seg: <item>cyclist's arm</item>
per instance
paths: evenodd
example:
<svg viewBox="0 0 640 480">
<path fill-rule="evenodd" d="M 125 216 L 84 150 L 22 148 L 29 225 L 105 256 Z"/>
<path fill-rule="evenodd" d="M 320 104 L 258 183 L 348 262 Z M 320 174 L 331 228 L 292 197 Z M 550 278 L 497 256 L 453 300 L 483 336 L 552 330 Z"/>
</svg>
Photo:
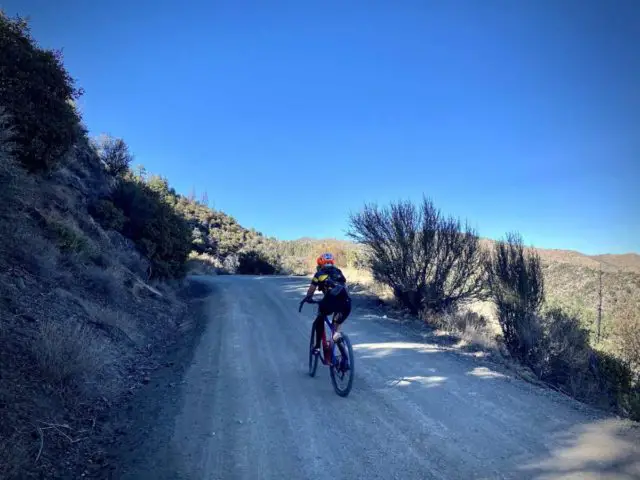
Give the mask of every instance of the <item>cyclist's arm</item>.
<svg viewBox="0 0 640 480">
<path fill-rule="evenodd" d="M 310 300 L 313 296 L 317 288 L 317 285 L 313 283 L 311 283 L 309 287 L 306 295 L 305 300 Z"/>
</svg>

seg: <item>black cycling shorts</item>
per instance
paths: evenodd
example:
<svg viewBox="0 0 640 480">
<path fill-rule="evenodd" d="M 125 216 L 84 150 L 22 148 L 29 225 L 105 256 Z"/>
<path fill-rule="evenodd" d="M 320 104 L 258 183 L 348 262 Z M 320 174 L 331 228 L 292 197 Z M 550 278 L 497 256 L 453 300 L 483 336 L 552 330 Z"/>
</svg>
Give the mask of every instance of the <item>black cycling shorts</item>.
<svg viewBox="0 0 640 480">
<path fill-rule="evenodd" d="M 339 325 L 344 322 L 351 312 L 351 299 L 347 293 L 344 291 L 337 295 L 326 294 L 319 304 L 319 313 L 322 315 L 329 315 L 337 313 L 341 313 L 341 317 L 338 320 Z"/>
</svg>

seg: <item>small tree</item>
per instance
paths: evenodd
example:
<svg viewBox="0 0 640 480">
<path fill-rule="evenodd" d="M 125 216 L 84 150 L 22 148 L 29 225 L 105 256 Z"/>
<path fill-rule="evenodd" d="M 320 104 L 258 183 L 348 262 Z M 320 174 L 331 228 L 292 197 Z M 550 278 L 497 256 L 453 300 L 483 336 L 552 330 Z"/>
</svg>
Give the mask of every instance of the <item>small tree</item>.
<svg viewBox="0 0 640 480">
<path fill-rule="evenodd" d="M 463 228 L 459 220 L 452 217 L 445 218 L 429 199 L 424 198 L 419 208 L 407 201 L 392 203 L 388 208 L 379 208 L 374 205 L 366 205 L 361 212 L 351 216 L 349 236 L 367 248 L 366 260 L 375 278 L 391 287 L 396 298 L 405 306 L 415 313 L 425 309 L 438 312 L 454 307 L 460 302 L 481 296 L 483 290 L 484 262 L 485 255 L 480 246 L 478 234 L 466 224 Z"/>
<path fill-rule="evenodd" d="M 544 299 L 544 282 L 539 255 L 534 251 L 525 252 L 521 236 L 516 233 L 509 233 L 505 240 L 498 241 L 494 253 L 487 262 L 488 281 L 490 294 L 496 304 L 498 311 L 498 317 L 503 333 L 505 344 L 512 355 L 527 364 L 531 364 L 542 333 L 538 315 L 540 307 Z"/>
<path fill-rule="evenodd" d="M 119 138 L 113 138 L 109 136 L 102 136 L 94 142 L 100 159 L 104 165 L 107 172 L 115 177 L 119 177 L 128 172 L 134 156 L 129 152 L 129 148 L 123 140 Z"/>
<path fill-rule="evenodd" d="M 27 22 L 21 18 L 12 19 L 0 10 L 0 103 L 13 118 L 15 129 L 14 141 L 16 145 L 16 156 L 26 168 L 32 171 L 47 169 L 59 161 L 64 154 L 73 146 L 82 131 L 79 123 L 80 117 L 72 102 L 83 93 L 74 84 L 73 80 L 64 67 L 61 52 L 39 48 L 31 36 Z"/>
</svg>

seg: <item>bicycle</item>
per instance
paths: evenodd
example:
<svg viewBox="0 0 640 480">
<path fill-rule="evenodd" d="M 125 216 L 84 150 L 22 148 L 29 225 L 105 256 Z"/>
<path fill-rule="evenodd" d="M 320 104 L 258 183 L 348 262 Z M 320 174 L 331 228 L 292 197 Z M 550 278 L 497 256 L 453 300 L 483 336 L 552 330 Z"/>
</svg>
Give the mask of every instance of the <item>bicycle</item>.
<svg viewBox="0 0 640 480">
<path fill-rule="evenodd" d="M 344 351 L 347 355 L 345 359 L 341 350 L 334 340 L 335 328 L 333 322 L 330 322 L 326 314 L 324 317 L 325 324 L 324 333 L 322 340 L 321 352 L 314 354 L 315 340 L 315 327 L 312 323 L 309 350 L 309 376 L 314 377 L 316 373 L 319 358 L 323 365 L 329 366 L 332 384 L 337 395 L 344 397 L 348 396 L 352 388 L 354 375 L 354 358 L 352 346 L 349 337 L 343 332 L 340 333 L 341 337 L 339 341 L 344 346 Z M 310 303 L 317 304 L 320 302 L 312 299 L 310 300 L 304 300 L 300 303 L 299 312 L 301 312 L 304 303 Z M 343 381 L 346 375 L 348 379 L 344 388 L 342 388 L 337 384 Z"/>
</svg>

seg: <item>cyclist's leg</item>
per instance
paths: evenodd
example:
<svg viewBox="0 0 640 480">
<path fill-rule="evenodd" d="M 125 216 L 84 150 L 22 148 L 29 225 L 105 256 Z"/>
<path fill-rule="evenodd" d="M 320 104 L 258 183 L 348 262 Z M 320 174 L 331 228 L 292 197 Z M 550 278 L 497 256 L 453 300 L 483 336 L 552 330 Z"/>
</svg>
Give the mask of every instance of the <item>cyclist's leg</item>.
<svg viewBox="0 0 640 480">
<path fill-rule="evenodd" d="M 328 315 L 332 313 L 326 297 L 325 297 L 318 303 L 318 312 L 314 323 L 316 331 L 315 348 L 320 349 L 322 339 L 324 335 L 325 325 L 324 319 Z"/>
<path fill-rule="evenodd" d="M 345 295 L 340 298 L 336 306 L 335 313 L 333 319 L 335 323 L 336 327 L 336 331 L 338 331 L 340 327 L 349 316 L 351 312 L 351 300 L 349 296 Z"/>
<path fill-rule="evenodd" d="M 341 326 L 351 313 L 351 302 L 349 297 L 347 297 L 341 301 L 339 310 L 335 312 L 333 317 L 333 321 L 335 328 L 336 333 L 338 333 Z M 346 360 L 347 356 L 348 356 L 343 344 L 341 341 L 337 341 L 337 345 L 340 351 L 342 360 Z M 338 335 L 338 339 L 341 339 L 340 335 Z"/>
<path fill-rule="evenodd" d="M 324 315 L 319 312 L 314 322 L 315 334 L 315 348 L 319 350 L 321 345 L 321 340 L 324 334 Z"/>
</svg>

